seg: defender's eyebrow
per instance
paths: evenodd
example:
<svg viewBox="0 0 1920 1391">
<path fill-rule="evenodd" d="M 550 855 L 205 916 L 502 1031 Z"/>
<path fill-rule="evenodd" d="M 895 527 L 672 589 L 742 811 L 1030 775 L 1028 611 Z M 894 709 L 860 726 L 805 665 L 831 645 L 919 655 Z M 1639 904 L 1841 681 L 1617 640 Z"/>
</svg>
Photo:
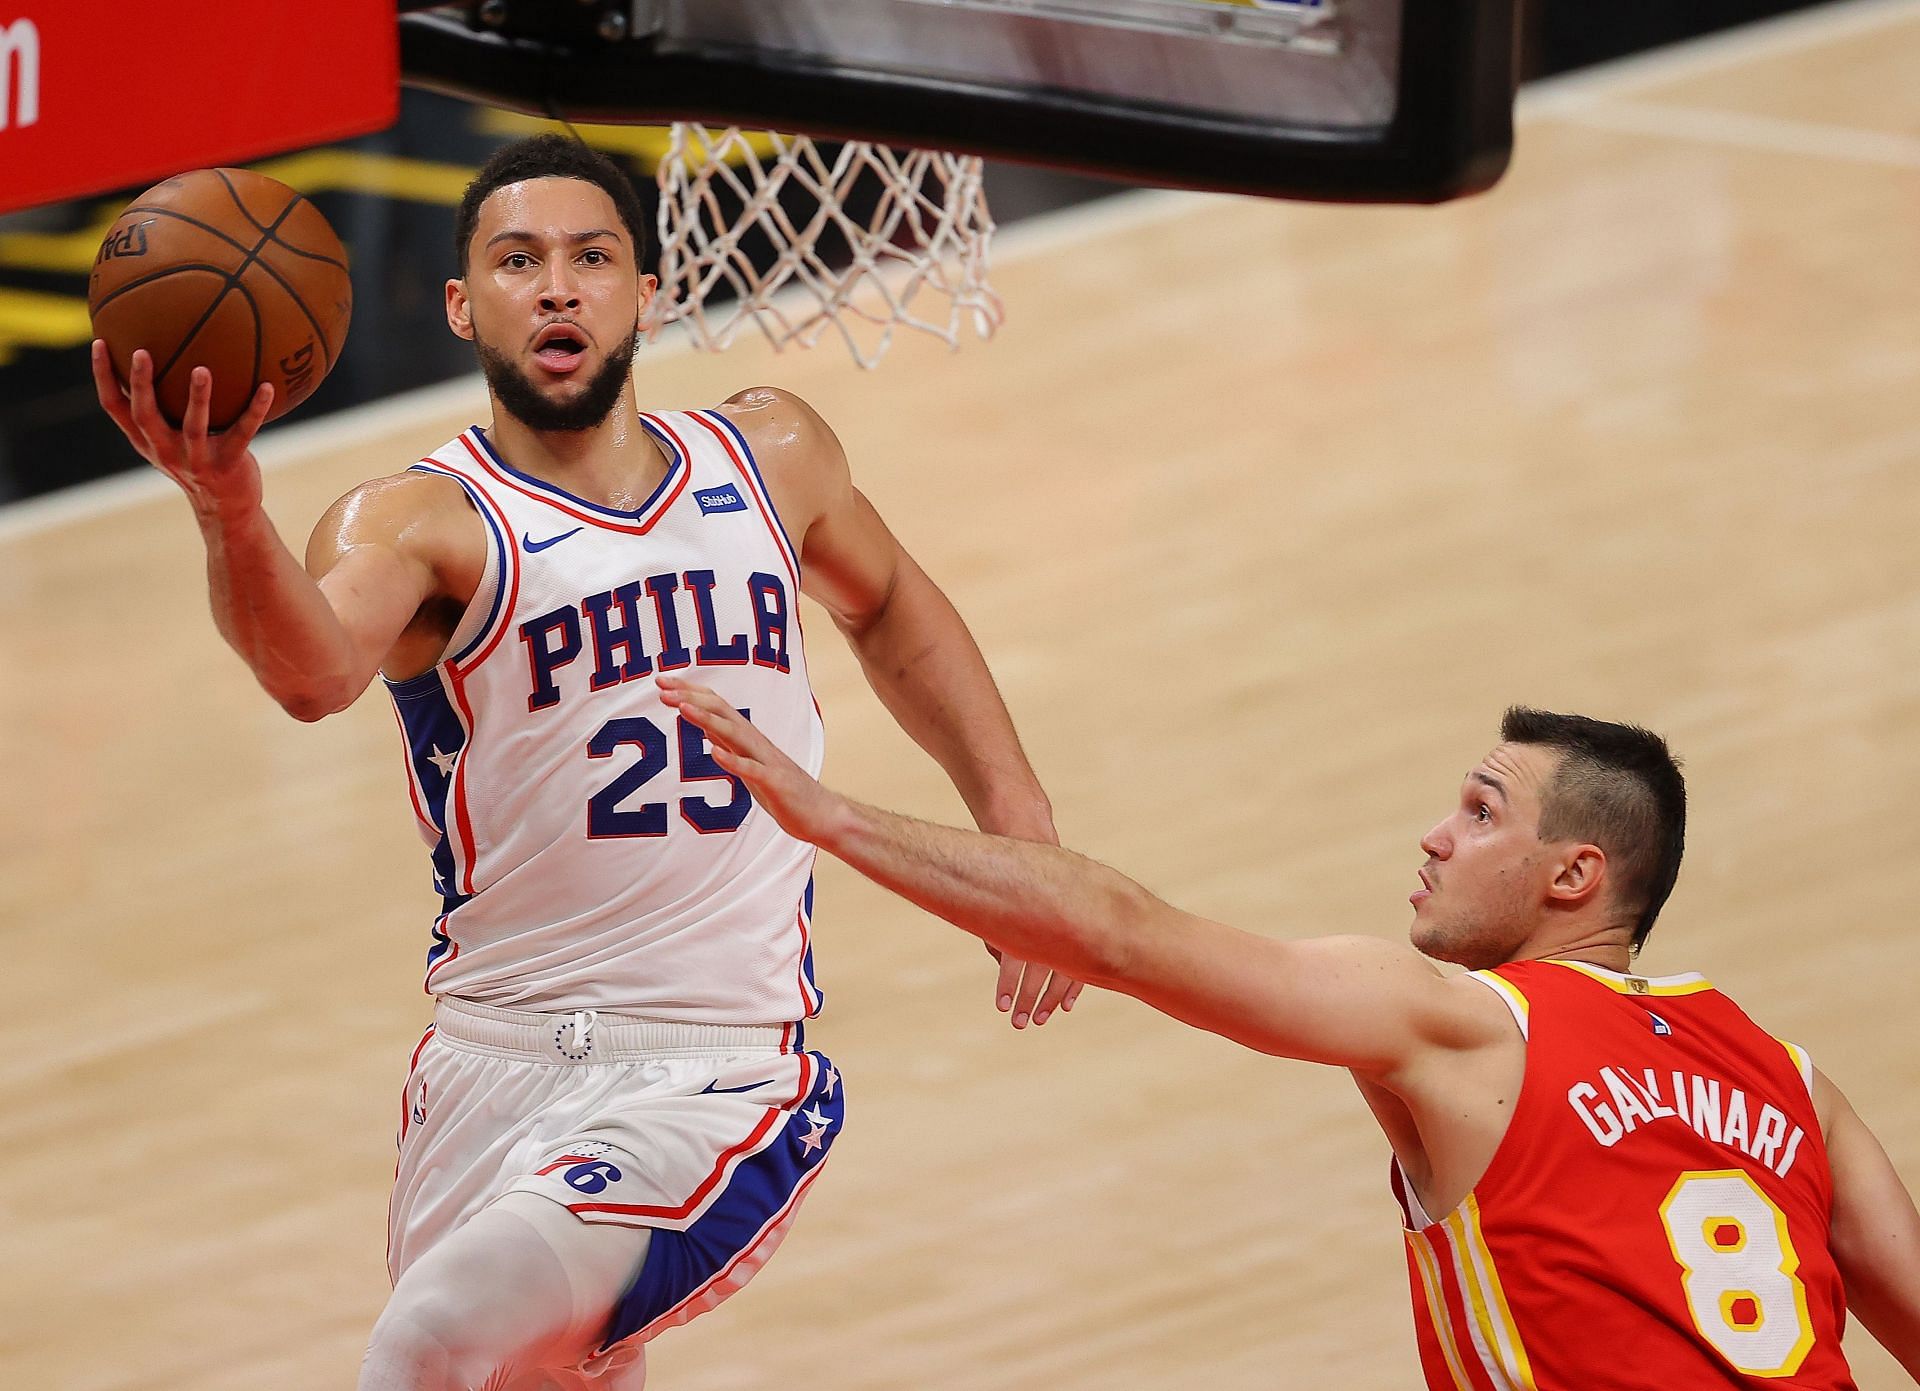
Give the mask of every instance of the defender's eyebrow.
<svg viewBox="0 0 1920 1391">
<path fill-rule="evenodd" d="M 1502 781 L 1477 769 L 1468 774 L 1468 779 L 1491 788 L 1505 802 L 1509 801 L 1507 791 Z"/>
</svg>

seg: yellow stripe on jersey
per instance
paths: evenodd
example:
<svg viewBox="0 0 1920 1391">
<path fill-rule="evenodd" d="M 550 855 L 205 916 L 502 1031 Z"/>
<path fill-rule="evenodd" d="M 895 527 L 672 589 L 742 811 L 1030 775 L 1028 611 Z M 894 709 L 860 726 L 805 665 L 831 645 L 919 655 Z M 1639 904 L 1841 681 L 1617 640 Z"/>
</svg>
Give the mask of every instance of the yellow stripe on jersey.
<svg viewBox="0 0 1920 1391">
<path fill-rule="evenodd" d="M 1638 996 L 1680 996 L 1700 993 L 1714 989 L 1712 983 L 1697 973 L 1649 978 L 1615 972 L 1580 961 L 1553 959 L 1553 964 L 1574 970 L 1605 985 L 1617 993 Z"/>
<path fill-rule="evenodd" d="M 1496 1380 L 1518 1391 L 1535 1391 L 1531 1365 L 1482 1232 L 1477 1199 L 1470 1194 L 1463 1205 L 1444 1221 L 1456 1249 L 1456 1265 L 1468 1294 L 1478 1342 L 1492 1350 L 1498 1362 Z"/>
<path fill-rule="evenodd" d="M 1775 1037 L 1789 1055 L 1807 1088 L 1810 1098 L 1814 1091 L 1814 1071 L 1810 1056 L 1803 1048 L 1789 1041 Z"/>
<path fill-rule="evenodd" d="M 1492 989 L 1504 999 L 1513 1015 L 1523 1037 L 1529 1036 L 1530 1006 L 1524 994 L 1515 986 L 1492 970 L 1477 970 L 1467 973 L 1474 979 Z"/>
<path fill-rule="evenodd" d="M 1435 1329 L 1450 1376 L 1458 1391 L 1473 1391 L 1461 1360 L 1443 1290 L 1437 1257 L 1428 1239 L 1419 1233 L 1408 1231 L 1404 1235 L 1414 1259 L 1430 1319 Z"/>
</svg>

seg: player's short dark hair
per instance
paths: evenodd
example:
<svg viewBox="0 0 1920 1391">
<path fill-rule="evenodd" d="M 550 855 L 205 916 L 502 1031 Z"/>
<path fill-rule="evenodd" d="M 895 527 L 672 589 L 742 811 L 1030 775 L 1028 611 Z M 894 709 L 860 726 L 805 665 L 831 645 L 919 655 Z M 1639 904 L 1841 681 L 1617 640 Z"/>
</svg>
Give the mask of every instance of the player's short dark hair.
<svg viewBox="0 0 1920 1391">
<path fill-rule="evenodd" d="M 482 203 L 498 188 L 526 180 L 545 177 L 575 178 L 596 185 L 608 194 L 633 242 L 637 267 L 645 271 L 648 254 L 645 213 L 630 177 L 608 158 L 576 139 L 557 133 L 543 133 L 509 143 L 496 150 L 467 185 L 457 211 L 454 231 L 455 261 L 460 277 L 467 275 L 470 245 Z"/>
<path fill-rule="evenodd" d="M 1515 706 L 1506 711 L 1500 728 L 1503 742 L 1549 747 L 1560 754 L 1560 763 L 1545 792 L 1538 833 L 1543 841 L 1580 840 L 1600 846 L 1617 875 L 1616 902 L 1637 914 L 1632 943 L 1636 951 L 1643 944 L 1677 879 L 1684 847 L 1687 791 L 1678 764 L 1661 737 L 1642 727 Z"/>
</svg>

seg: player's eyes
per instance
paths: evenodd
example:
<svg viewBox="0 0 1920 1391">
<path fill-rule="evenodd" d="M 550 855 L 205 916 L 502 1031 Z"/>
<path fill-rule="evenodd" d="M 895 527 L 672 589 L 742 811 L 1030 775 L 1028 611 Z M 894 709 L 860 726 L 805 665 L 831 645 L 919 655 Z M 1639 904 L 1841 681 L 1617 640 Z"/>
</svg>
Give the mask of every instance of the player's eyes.
<svg viewBox="0 0 1920 1391">
<path fill-rule="evenodd" d="M 533 264 L 530 254 L 523 252 L 514 252 L 505 257 L 502 264 L 511 269 L 524 269 Z"/>
<path fill-rule="evenodd" d="M 1477 820 L 1484 822 L 1491 821 L 1491 811 L 1489 806 L 1483 802 L 1477 805 L 1475 814 Z"/>
<path fill-rule="evenodd" d="M 582 254 L 581 260 L 591 265 L 607 264 L 611 259 L 604 250 L 596 249 L 590 249 Z"/>
</svg>

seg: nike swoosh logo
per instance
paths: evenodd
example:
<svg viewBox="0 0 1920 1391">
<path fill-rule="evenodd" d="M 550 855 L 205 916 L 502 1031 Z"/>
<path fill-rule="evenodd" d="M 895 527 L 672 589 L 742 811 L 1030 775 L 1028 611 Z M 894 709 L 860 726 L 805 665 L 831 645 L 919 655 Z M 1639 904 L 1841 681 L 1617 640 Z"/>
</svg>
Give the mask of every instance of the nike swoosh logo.
<svg viewBox="0 0 1920 1391">
<path fill-rule="evenodd" d="M 531 539 L 530 534 L 523 532 L 523 547 L 529 553 L 535 553 L 548 548 L 568 538 L 584 528 L 577 527 L 571 530 L 537 542 Z"/>
<path fill-rule="evenodd" d="M 740 1093 L 756 1090 L 770 1084 L 773 1079 L 765 1079 L 745 1086 L 721 1088 L 711 1083 L 704 1087 L 699 1094 L 720 1093 Z"/>
</svg>

